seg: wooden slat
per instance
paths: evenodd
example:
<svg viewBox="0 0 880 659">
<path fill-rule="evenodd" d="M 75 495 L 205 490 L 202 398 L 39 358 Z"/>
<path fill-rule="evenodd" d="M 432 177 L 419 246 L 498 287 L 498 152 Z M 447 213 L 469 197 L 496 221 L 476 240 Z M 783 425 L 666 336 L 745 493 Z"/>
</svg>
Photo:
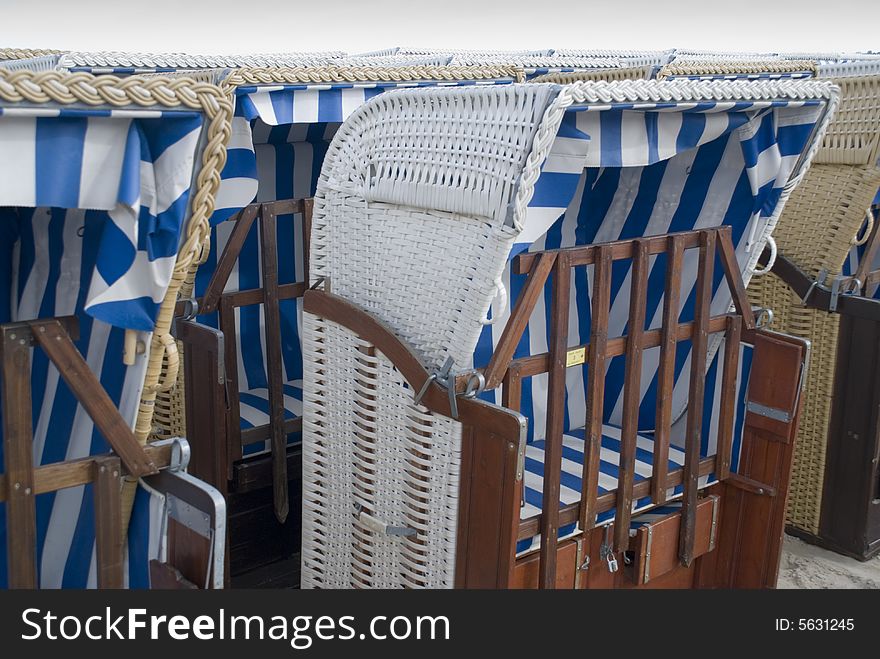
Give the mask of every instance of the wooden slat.
<svg viewBox="0 0 880 659">
<path fill-rule="evenodd" d="M 35 495 L 56 491 L 61 489 L 83 485 L 92 481 L 94 476 L 94 461 L 102 456 L 91 456 L 89 457 L 40 466 L 34 469 L 34 482 L 33 491 Z M 170 445 L 157 446 L 148 444 L 145 448 L 145 452 L 156 465 L 161 468 L 167 467 L 170 463 L 172 450 Z M 0 503 L 6 501 L 7 479 L 7 474 L 0 474 Z M 128 475 L 123 465 L 122 473 L 123 477 Z"/>
<path fill-rule="evenodd" d="M 284 410 L 280 311 L 278 293 L 278 263 L 276 217 L 271 209 L 263 207 L 260 213 L 261 250 L 263 287 L 265 298 L 263 306 L 265 321 L 264 336 L 266 348 L 269 421 L 271 428 L 271 449 L 273 460 L 273 483 L 275 516 L 283 524 L 289 513 L 288 480 L 286 469 L 286 435 L 284 431 Z"/>
<path fill-rule="evenodd" d="M 34 339 L 57 368 L 59 373 L 103 436 L 120 457 L 130 473 L 137 477 L 154 473 L 158 470 L 150 460 L 128 424 L 121 415 L 118 409 L 73 343 L 61 324 L 56 319 L 29 321 Z"/>
<path fill-rule="evenodd" d="M 681 273 L 684 247 L 681 234 L 669 237 L 663 313 L 657 387 L 657 405 L 653 460 L 652 501 L 659 505 L 667 501 L 667 490 L 663 487 L 668 470 L 668 456 L 672 418 L 672 394 L 674 386 L 678 320 L 680 309 L 681 285 Z"/>
<path fill-rule="evenodd" d="M 510 368 L 518 368 L 522 378 L 529 377 L 548 372 L 549 366 L 549 352 L 520 358 L 511 362 Z M 608 340 L 606 344 L 605 357 L 609 358 L 626 354 L 626 337 L 617 337 Z M 643 349 L 652 348 L 662 345 L 662 329 L 648 330 L 643 335 Z M 677 325 L 674 336 L 676 341 L 684 341 L 691 338 L 694 330 L 694 322 L 688 322 Z M 710 333 L 726 331 L 726 319 L 731 313 L 711 318 L 708 329 Z M 569 349 L 569 350 L 582 349 L 589 351 L 589 343 L 586 343 Z M 589 363 L 589 355 L 587 354 L 585 362 Z"/>
<path fill-rule="evenodd" d="M 701 239 L 697 279 L 695 290 L 696 295 L 694 315 L 695 329 L 692 341 L 691 366 L 685 440 L 685 458 L 682 507 L 682 522 L 679 540 L 679 558 L 685 567 L 690 566 L 694 555 L 695 528 L 701 440 L 703 416 L 709 318 L 712 296 L 713 270 L 715 255 L 715 232 L 703 231 L 699 234 Z"/>
<path fill-rule="evenodd" d="M 235 222 L 235 224 L 223 251 L 218 260 L 213 274 L 200 303 L 200 313 L 206 314 L 215 311 L 233 268 L 238 259 L 251 227 L 257 215 L 259 204 L 251 204 L 230 219 Z"/>
<path fill-rule="evenodd" d="M 243 447 L 251 444 L 263 442 L 271 438 L 272 434 L 271 424 L 241 430 L 241 446 Z M 293 419 L 285 419 L 283 426 L 283 431 L 285 435 L 302 431 L 302 418 L 295 418 Z"/>
<path fill-rule="evenodd" d="M 262 202 L 261 205 L 264 210 L 268 210 L 276 217 L 284 215 L 298 214 L 303 212 L 304 204 L 304 199 L 300 198 L 286 199 Z"/>
<path fill-rule="evenodd" d="M 732 239 L 731 226 L 720 227 L 717 233 L 720 257 L 726 280 L 730 289 L 735 309 L 742 318 L 746 330 L 754 330 L 756 325 L 753 311 L 746 292 Z"/>
<path fill-rule="evenodd" d="M 718 469 L 717 476 L 720 481 L 730 477 L 730 470 L 736 397 L 736 383 L 740 353 L 741 332 L 743 323 L 739 317 L 728 317 L 728 326 L 726 331 L 721 390 L 721 405 L 719 415 L 717 450 L 718 460 Z"/>
<path fill-rule="evenodd" d="M 533 538 L 540 532 L 541 513 L 520 521 L 517 540 Z M 561 527 L 578 522 L 581 511 L 581 502 L 575 502 L 561 507 L 559 515 L 559 523 Z M 599 514 L 616 508 L 617 496 L 617 489 L 597 497 L 596 509 Z M 649 495 L 651 488 L 651 478 L 634 483 L 633 492 L 634 498 L 640 499 Z M 703 477 L 715 472 L 716 460 L 715 456 L 700 459 L 699 468 L 699 476 Z M 683 469 L 676 469 L 668 473 L 666 488 L 673 488 L 681 485 L 683 478 Z"/>
<path fill-rule="evenodd" d="M 120 589 L 124 587 L 124 582 L 122 502 L 121 498 L 122 478 L 121 462 L 116 456 L 102 456 L 94 459 L 93 468 L 95 512 L 95 532 L 97 587 L 102 589 Z"/>
<path fill-rule="evenodd" d="M 536 259 L 546 255 L 551 256 L 566 253 L 569 257 L 572 267 L 594 264 L 598 258 L 598 251 L 602 248 L 609 247 L 612 260 L 631 259 L 633 254 L 633 241 L 618 241 L 618 242 L 581 246 L 538 252 L 528 252 L 518 255 L 514 260 L 513 269 L 516 274 L 522 274 L 529 271 Z M 669 236 L 682 235 L 685 249 L 698 247 L 700 243 L 699 233 L 691 231 L 678 234 L 668 234 L 644 238 L 649 255 L 655 255 L 666 251 Z M 710 228 L 710 232 L 717 231 Z"/>
<path fill-rule="evenodd" d="M 220 329 L 224 336 L 225 361 L 226 369 L 226 399 L 227 403 L 226 426 L 226 456 L 227 481 L 233 478 L 232 468 L 234 463 L 242 458 L 242 440 L 240 418 L 240 407 L 238 377 L 237 333 L 235 318 L 235 308 L 233 304 L 227 297 L 223 296 L 220 301 L 218 312 Z"/>
<path fill-rule="evenodd" d="M 631 283 L 623 401 L 623 413 L 621 431 L 621 447 L 619 458 L 617 511 L 615 519 L 614 550 L 619 553 L 628 547 L 630 519 L 632 510 L 635 464 L 641 385 L 642 357 L 642 339 L 645 326 L 648 265 L 647 247 L 645 241 L 637 239 L 634 243 Z"/>
<path fill-rule="evenodd" d="M 302 226 L 303 238 L 303 265 L 304 281 L 307 287 L 310 283 L 310 277 L 309 273 L 310 263 L 310 243 L 312 219 L 314 207 L 314 198 L 307 198 L 303 200 Z"/>
<path fill-rule="evenodd" d="M 36 551 L 36 529 L 32 433 L 32 413 L 29 332 L 28 327 L 4 326 L 0 330 L 2 337 L 2 400 L 4 463 L 5 471 L 7 566 L 8 588 L 37 588 Z"/>
<path fill-rule="evenodd" d="M 557 560 L 558 517 L 560 502 L 560 490 L 562 447 L 562 437 L 564 429 L 566 382 L 566 358 L 568 347 L 568 333 L 571 287 L 571 268 L 566 255 L 557 258 L 553 274 L 551 314 L 551 331 L 550 342 L 551 364 L 548 382 L 547 405 L 547 420 L 545 440 L 545 461 L 544 465 L 540 561 L 539 570 L 539 589 L 553 589 L 556 584 Z"/>
<path fill-rule="evenodd" d="M 584 532 L 594 526 L 596 517 L 596 501 L 598 493 L 599 461 L 602 433 L 605 379 L 605 364 L 609 314 L 611 297 L 610 292 L 611 282 L 612 248 L 606 245 L 597 248 L 593 280 L 591 327 L 591 335 L 588 350 L 588 381 L 586 397 L 586 420 L 585 449 L 582 482 L 580 527 Z"/>
<path fill-rule="evenodd" d="M 257 288 L 223 293 L 221 297 L 221 304 L 224 302 L 234 307 L 239 307 L 263 304 L 265 301 L 265 291 L 261 288 Z M 278 300 L 294 299 L 302 296 L 307 287 L 302 282 L 278 284 Z"/>
<path fill-rule="evenodd" d="M 528 277 L 515 305 L 487 367 L 484 372 L 485 386 L 487 390 L 495 389 L 501 381 L 509 365 L 517 346 L 528 323 L 537 302 L 543 293 L 544 286 L 556 259 L 554 254 L 542 253 L 535 260 Z"/>
</svg>

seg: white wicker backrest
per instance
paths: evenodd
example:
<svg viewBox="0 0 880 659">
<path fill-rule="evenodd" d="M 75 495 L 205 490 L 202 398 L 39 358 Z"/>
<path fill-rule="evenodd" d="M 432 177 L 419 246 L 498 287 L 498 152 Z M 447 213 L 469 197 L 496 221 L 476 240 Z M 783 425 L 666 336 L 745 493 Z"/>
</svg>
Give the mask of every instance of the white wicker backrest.
<svg viewBox="0 0 880 659">
<path fill-rule="evenodd" d="M 468 366 L 481 329 L 480 320 L 492 301 L 499 277 L 516 234 L 515 201 L 537 129 L 560 88 L 550 85 L 508 85 L 453 89 L 409 90 L 382 94 L 358 109 L 343 125 L 330 146 L 317 188 L 311 243 L 311 278 L 331 277 L 333 292 L 359 304 L 387 323 L 413 347 L 428 368 L 441 366 L 450 355 L 459 367 Z"/>
<path fill-rule="evenodd" d="M 0 61 L 0 67 L 9 70 L 29 70 L 39 72 L 50 71 L 58 69 L 60 56 L 56 54 L 51 54 L 27 59 L 13 60 L 6 60 Z"/>
</svg>

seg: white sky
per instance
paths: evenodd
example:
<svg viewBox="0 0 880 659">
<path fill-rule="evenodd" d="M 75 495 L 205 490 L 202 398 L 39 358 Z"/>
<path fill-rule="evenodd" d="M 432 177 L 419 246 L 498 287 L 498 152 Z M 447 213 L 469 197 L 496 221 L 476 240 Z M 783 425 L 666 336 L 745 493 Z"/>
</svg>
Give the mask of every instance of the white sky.
<svg viewBox="0 0 880 659">
<path fill-rule="evenodd" d="M 672 47 L 718 50 L 816 51 L 880 49 L 880 0 L 565 0 L 321 0 L 15 0 L 0 0 L 0 47 L 40 47 L 73 50 L 182 51 L 197 53 L 247 53 L 312 50 L 343 50 L 351 53 L 397 45 L 404 46 L 520 49 L 557 47 L 662 49 Z"/>
</svg>

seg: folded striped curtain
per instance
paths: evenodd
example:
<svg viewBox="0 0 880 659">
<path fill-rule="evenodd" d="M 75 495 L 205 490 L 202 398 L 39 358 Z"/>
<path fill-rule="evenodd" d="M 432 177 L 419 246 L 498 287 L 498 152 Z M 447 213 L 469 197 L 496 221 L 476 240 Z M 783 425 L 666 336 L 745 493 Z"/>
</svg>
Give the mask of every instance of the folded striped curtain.
<svg viewBox="0 0 880 659">
<path fill-rule="evenodd" d="M 133 366 L 125 366 L 121 359 L 125 328 L 142 331 L 148 345 L 159 304 L 166 294 L 179 243 L 188 219 L 191 187 L 202 147 L 203 115 L 190 111 L 175 111 L 0 107 L 0 323 L 72 315 L 78 317 L 79 339 L 74 343 L 124 418 L 132 427 L 136 418 L 148 356 L 138 355 Z M 43 494 L 36 497 L 38 578 L 42 588 L 95 586 L 94 510 L 91 484 Z M 34 349 L 31 363 L 35 465 L 42 465 L 108 452 L 110 447 L 42 351 Z M 133 588 L 148 586 L 148 557 L 157 557 L 162 501 L 141 487 L 129 533 L 126 579 Z M 0 588 L 6 585 L 6 509 L 0 504 Z M 0 442 L 0 471 L 4 464 Z"/>
</svg>

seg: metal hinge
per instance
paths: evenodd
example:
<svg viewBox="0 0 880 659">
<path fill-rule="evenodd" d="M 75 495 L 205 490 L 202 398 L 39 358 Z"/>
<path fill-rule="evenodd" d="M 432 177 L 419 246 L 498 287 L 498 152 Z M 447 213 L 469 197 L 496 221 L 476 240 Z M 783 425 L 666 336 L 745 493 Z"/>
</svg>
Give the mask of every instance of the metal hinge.
<svg viewBox="0 0 880 659">
<path fill-rule="evenodd" d="M 785 410 L 768 406 L 752 401 L 746 401 L 746 411 L 778 421 L 785 423 L 790 423 L 792 419 L 791 413 Z"/>
</svg>

